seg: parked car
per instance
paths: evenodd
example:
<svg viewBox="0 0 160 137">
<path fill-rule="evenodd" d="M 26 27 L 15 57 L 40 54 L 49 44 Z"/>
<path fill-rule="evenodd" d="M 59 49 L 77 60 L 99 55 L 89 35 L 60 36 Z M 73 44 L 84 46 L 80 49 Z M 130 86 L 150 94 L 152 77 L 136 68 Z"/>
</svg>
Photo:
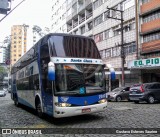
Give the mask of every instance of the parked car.
<svg viewBox="0 0 160 137">
<path fill-rule="evenodd" d="M 8 89 L 4 87 L 3 89 L 6 93 L 8 90 Z"/>
<path fill-rule="evenodd" d="M 2 87 L 0 87 L 0 97 L 2 97 L 6 96 L 6 91 L 2 89 L 4 88 Z"/>
<path fill-rule="evenodd" d="M 152 104 L 153 103 L 157 100 L 160 100 L 160 83 L 156 82 L 151 83 L 137 84 L 134 85 L 130 88 L 130 92 L 129 96 L 130 100 L 134 101 L 135 103 L 139 103 L 141 101 L 145 101 Z"/>
<path fill-rule="evenodd" d="M 8 93 L 11 93 L 11 86 L 9 86 L 7 90 L 8 90 Z"/>
<path fill-rule="evenodd" d="M 116 88 L 110 92 L 107 93 L 108 97 L 108 101 L 117 101 L 118 102 L 122 100 L 127 100 L 125 99 L 129 100 L 129 88 L 131 87 L 118 87 L 120 88 Z"/>
</svg>

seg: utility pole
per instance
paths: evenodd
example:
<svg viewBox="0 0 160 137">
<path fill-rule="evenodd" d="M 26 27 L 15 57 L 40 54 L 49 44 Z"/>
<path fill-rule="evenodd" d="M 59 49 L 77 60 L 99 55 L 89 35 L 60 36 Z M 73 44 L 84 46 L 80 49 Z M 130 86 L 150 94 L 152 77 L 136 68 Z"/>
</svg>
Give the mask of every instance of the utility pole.
<svg viewBox="0 0 160 137">
<path fill-rule="evenodd" d="M 109 18 L 117 20 L 120 20 L 121 22 L 121 62 L 122 76 L 121 74 L 122 78 L 121 76 L 122 83 L 122 86 L 125 86 L 124 77 L 124 65 L 125 61 L 124 46 L 124 41 L 123 36 L 124 38 L 123 29 L 123 20 L 124 22 L 123 17 L 123 12 L 125 11 L 112 8 L 108 8 L 107 6 L 107 8 L 109 11 L 110 14 L 110 11 L 115 11 L 120 13 L 120 15 L 121 13 L 120 18 L 110 16 L 109 14 L 108 18 Z"/>
</svg>

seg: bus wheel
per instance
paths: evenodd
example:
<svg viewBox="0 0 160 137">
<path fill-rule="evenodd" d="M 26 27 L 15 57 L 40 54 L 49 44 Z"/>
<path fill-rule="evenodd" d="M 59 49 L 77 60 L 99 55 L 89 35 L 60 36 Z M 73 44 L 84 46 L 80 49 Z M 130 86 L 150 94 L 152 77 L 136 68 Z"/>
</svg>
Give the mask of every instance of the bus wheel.
<svg viewBox="0 0 160 137">
<path fill-rule="evenodd" d="M 40 102 L 38 102 L 36 106 L 37 115 L 41 118 L 43 117 L 43 114 Z"/>
<path fill-rule="evenodd" d="M 15 96 L 14 101 L 15 106 L 17 106 L 18 108 L 19 104 L 17 96 L 16 98 Z"/>
</svg>

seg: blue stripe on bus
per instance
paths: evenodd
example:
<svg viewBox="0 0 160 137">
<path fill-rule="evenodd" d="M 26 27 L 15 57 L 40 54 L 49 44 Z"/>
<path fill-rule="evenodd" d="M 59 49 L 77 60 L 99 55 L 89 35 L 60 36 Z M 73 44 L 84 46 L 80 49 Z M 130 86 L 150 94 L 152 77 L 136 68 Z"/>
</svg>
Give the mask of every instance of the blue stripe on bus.
<svg viewBox="0 0 160 137">
<path fill-rule="evenodd" d="M 38 54 L 39 52 L 38 56 L 39 56 L 37 60 L 39 72 L 40 78 L 40 85 L 42 86 L 40 86 L 42 101 L 44 112 L 45 113 L 51 116 L 53 116 L 53 96 L 54 95 L 50 96 L 45 92 L 44 91 L 42 85 L 42 74 L 41 69 L 40 58 L 41 54 L 40 56 L 40 50 L 41 46 L 45 46 L 43 45 L 41 45 L 38 49 Z"/>
<path fill-rule="evenodd" d="M 18 98 L 19 103 L 20 103 L 29 107 L 34 108 L 30 103 L 23 99 L 19 97 Z"/>
<path fill-rule="evenodd" d="M 44 101 L 43 99 L 44 108 L 47 108 L 43 110 L 46 112 L 44 113 L 48 113 L 46 114 L 53 116 L 53 95 L 50 95 L 46 93 L 44 94 L 43 92 L 44 96 L 43 94 Z"/>
<path fill-rule="evenodd" d="M 51 116 L 53 116 L 53 105 L 47 105 L 46 109 L 46 113 Z"/>
<path fill-rule="evenodd" d="M 101 99 L 106 98 L 106 95 L 104 94 L 100 94 L 98 95 L 89 96 L 79 97 L 66 97 L 68 98 L 65 102 L 73 105 L 77 105 L 82 106 L 86 105 L 86 101 L 87 103 L 87 105 L 91 105 L 96 103 Z M 59 103 L 63 103 L 64 102 L 64 98 L 63 100 L 64 97 L 58 97 L 58 101 Z"/>
</svg>

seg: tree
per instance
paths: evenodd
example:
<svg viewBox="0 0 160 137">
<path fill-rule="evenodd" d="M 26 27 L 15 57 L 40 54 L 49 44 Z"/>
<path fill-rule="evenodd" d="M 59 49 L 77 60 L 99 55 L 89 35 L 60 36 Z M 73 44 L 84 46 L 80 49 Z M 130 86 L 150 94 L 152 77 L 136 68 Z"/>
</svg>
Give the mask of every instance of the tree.
<svg viewBox="0 0 160 137">
<path fill-rule="evenodd" d="M 35 25 L 34 25 L 32 29 L 34 31 L 32 32 L 36 32 L 42 37 L 43 36 L 42 31 L 42 30 L 39 26 Z"/>
<path fill-rule="evenodd" d="M 6 69 L 2 66 L 0 66 L 0 81 L 3 82 L 4 77 L 7 73 Z"/>
</svg>

